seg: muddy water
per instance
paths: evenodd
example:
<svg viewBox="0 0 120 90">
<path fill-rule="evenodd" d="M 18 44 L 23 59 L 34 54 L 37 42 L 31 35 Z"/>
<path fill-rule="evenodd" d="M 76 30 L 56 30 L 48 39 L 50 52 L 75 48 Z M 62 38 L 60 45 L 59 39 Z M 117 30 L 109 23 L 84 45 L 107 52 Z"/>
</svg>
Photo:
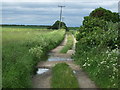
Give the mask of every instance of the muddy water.
<svg viewBox="0 0 120 90">
<path fill-rule="evenodd" d="M 65 57 L 57 56 L 52 55 L 55 53 L 50 53 L 45 57 L 49 57 L 47 59 L 47 61 L 66 61 L 73 60 L 69 57 Z M 45 68 L 38 68 L 38 69 L 36 73 L 36 74 L 41 75 L 39 74 L 44 74 L 44 73 L 49 71 L 49 69 Z"/>
<path fill-rule="evenodd" d="M 72 60 L 71 57 L 66 56 L 65 54 L 61 55 L 57 54 L 57 55 L 54 53 L 48 53 L 48 61 L 67 61 L 65 60 L 69 61 L 67 60 Z"/>
<path fill-rule="evenodd" d="M 48 71 L 50 69 L 42 68 L 38 68 L 37 73 L 38 74 L 42 74 Z"/>
<path fill-rule="evenodd" d="M 71 58 L 67 58 L 55 57 L 51 57 L 47 59 L 49 60 L 47 61 L 60 61 L 69 60 L 73 60 Z"/>
<path fill-rule="evenodd" d="M 65 61 L 68 60 L 66 61 L 73 60 L 71 58 L 67 58 L 55 57 L 50 57 L 49 56 L 48 61 Z M 49 71 L 49 69 L 45 68 L 38 68 L 36 74 L 40 74 L 38 75 L 43 74 L 44 74 L 44 73 Z"/>
</svg>

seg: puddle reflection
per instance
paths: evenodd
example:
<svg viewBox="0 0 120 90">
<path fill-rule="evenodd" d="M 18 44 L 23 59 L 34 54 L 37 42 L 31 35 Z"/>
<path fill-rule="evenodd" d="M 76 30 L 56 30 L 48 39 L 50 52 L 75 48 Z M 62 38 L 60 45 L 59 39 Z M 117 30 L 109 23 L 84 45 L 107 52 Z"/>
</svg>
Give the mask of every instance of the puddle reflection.
<svg viewBox="0 0 120 90">
<path fill-rule="evenodd" d="M 42 74 L 48 71 L 50 69 L 42 68 L 38 68 L 37 74 Z"/>
</svg>

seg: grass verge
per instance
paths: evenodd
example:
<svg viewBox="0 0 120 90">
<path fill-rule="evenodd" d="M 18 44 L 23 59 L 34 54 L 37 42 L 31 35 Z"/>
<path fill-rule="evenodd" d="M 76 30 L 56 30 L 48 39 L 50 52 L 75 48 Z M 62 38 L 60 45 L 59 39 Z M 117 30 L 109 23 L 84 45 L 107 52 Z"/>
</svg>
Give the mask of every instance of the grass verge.
<svg viewBox="0 0 120 90">
<path fill-rule="evenodd" d="M 79 88 L 78 82 L 75 76 L 74 75 L 73 71 L 71 69 L 68 65 L 64 63 L 59 63 L 61 64 L 58 64 L 54 67 L 52 69 L 52 83 L 51 84 L 52 88 Z"/>
<path fill-rule="evenodd" d="M 73 45 L 73 38 L 71 34 L 68 34 L 67 39 L 67 43 L 62 49 L 60 52 L 61 53 L 67 53 L 68 50 L 72 49 Z"/>
</svg>

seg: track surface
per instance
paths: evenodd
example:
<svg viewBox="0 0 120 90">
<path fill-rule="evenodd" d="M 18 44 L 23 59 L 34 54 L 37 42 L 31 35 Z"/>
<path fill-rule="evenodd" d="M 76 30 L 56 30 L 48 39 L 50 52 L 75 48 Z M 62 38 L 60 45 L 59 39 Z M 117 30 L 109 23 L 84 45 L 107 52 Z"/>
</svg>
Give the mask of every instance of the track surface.
<svg viewBox="0 0 120 90">
<path fill-rule="evenodd" d="M 73 35 L 74 40 L 73 49 L 71 50 L 67 50 L 69 51 L 65 54 L 63 54 L 59 53 L 62 48 L 66 45 L 67 39 L 67 35 L 66 35 L 64 40 L 63 41 L 59 46 L 54 49 L 50 51 L 50 58 L 54 58 L 58 57 L 58 60 L 56 61 L 45 61 L 39 62 L 37 66 L 35 67 L 40 68 L 48 68 L 50 69 L 49 71 L 44 73 L 40 75 L 36 75 L 34 76 L 32 82 L 33 80 L 33 87 L 36 88 L 51 88 L 50 86 L 51 76 L 52 78 L 51 68 L 55 66 L 55 65 L 59 63 L 63 63 L 63 62 L 68 64 L 74 72 L 75 75 L 78 81 L 80 89 L 81 88 L 97 88 L 93 81 L 91 81 L 87 74 L 77 65 L 76 65 L 72 59 L 71 60 L 71 55 L 74 54 L 75 50 L 75 45 L 76 41 Z M 59 60 L 59 58 L 66 58 L 66 60 Z"/>
</svg>

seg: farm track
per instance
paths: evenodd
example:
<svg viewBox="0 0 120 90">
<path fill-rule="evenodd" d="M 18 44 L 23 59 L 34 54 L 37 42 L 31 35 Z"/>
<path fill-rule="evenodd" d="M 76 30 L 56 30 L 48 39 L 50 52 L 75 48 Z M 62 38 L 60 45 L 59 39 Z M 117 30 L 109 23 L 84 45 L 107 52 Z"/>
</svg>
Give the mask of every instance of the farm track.
<svg viewBox="0 0 120 90">
<path fill-rule="evenodd" d="M 52 61 L 43 61 L 39 62 L 37 66 L 35 67 L 38 68 L 48 68 L 49 70 L 49 71 L 44 73 L 40 75 L 36 75 L 34 76 L 32 81 L 33 83 L 33 87 L 36 88 L 51 88 L 50 85 L 51 87 L 50 83 L 52 75 L 51 68 L 55 66 L 56 64 L 61 63 L 65 63 L 69 65 L 74 72 L 75 75 L 78 81 L 79 87 L 85 89 L 83 88 L 97 88 L 93 81 L 91 81 L 87 74 L 78 66 L 80 65 L 76 65 L 72 59 L 70 60 L 66 60 L 62 61 L 64 60 L 60 61 L 62 60 Z M 75 43 L 77 42 L 75 38 L 74 37 L 73 35 L 74 41 L 74 42 L 72 50 L 67 50 L 69 51 L 65 54 L 63 54 L 59 53 L 62 48 L 66 45 L 67 39 L 67 35 L 66 35 L 63 41 L 59 46 L 54 49 L 50 51 L 50 55 L 53 57 L 66 58 L 71 58 L 71 55 L 74 54 L 75 50 Z M 93 89 L 95 90 L 97 89 Z"/>
<path fill-rule="evenodd" d="M 46 73 L 40 74 L 40 75 L 36 75 L 32 79 L 33 88 L 50 88 L 51 85 L 50 85 L 51 76 L 53 75 L 51 74 L 52 72 L 51 72 L 51 69 L 48 72 L 45 72 Z M 53 54 L 53 56 L 60 56 L 61 57 L 66 56 L 62 54 L 61 55 L 59 55 L 60 50 L 66 45 L 67 42 L 67 34 L 61 44 L 54 49 L 49 52 Z M 43 61 L 38 63 L 38 65 L 35 67 L 38 68 L 39 65 L 44 65 L 43 63 L 45 63 L 45 65 L 47 64 L 48 61 Z M 46 68 L 46 66 L 45 67 L 43 66 L 41 68 Z M 68 57 L 70 57 L 69 55 Z M 45 62 L 46 62 L 46 63 Z M 49 64 L 48 64 L 49 65 Z"/>
</svg>

